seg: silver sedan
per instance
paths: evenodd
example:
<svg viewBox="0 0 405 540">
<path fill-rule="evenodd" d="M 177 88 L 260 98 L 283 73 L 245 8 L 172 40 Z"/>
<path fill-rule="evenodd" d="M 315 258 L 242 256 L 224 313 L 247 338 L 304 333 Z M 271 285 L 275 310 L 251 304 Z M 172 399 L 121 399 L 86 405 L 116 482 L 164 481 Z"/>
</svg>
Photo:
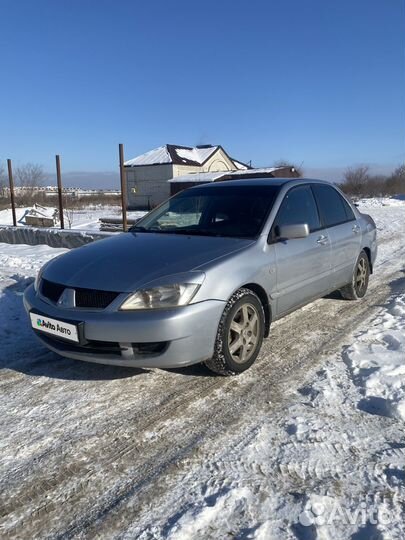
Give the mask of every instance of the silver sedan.
<svg viewBox="0 0 405 540">
<path fill-rule="evenodd" d="M 371 217 L 360 213 L 336 187 L 323 181 L 306 179 L 256 179 L 213 183 L 189 189 L 170 199 L 148 214 L 128 232 L 78 248 L 51 261 L 42 268 L 34 284 L 25 291 L 24 302 L 31 324 L 39 339 L 50 349 L 66 357 L 87 361 L 126 366 L 172 368 L 203 362 L 214 372 L 222 374 L 240 373 L 250 367 L 257 358 L 264 338 L 268 336 L 271 323 L 298 308 L 335 290 L 340 290 L 344 298 L 357 300 L 365 295 L 377 252 L 376 227 Z"/>
</svg>

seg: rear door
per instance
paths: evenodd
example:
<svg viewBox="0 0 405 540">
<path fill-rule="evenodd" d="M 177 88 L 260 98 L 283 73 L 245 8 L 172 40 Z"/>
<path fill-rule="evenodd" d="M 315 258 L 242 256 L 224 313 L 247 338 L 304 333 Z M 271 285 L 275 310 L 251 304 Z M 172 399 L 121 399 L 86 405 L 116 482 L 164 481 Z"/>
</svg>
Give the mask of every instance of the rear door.
<svg viewBox="0 0 405 540">
<path fill-rule="evenodd" d="M 353 269 L 360 251 L 361 243 L 361 229 L 352 210 L 347 202 L 342 196 L 334 187 L 323 184 L 313 184 L 312 187 L 319 210 L 322 225 L 330 238 L 332 249 L 333 287 L 338 288 L 350 282 L 352 278 Z"/>
<path fill-rule="evenodd" d="M 287 312 L 317 296 L 321 296 L 324 292 L 329 290 L 331 267 L 330 242 L 327 231 L 320 231 L 321 227 L 320 218 L 315 200 L 310 185 L 302 185 L 291 188 L 284 197 L 272 227 L 271 236 L 276 258 L 277 287 L 276 292 L 277 315 L 279 316 Z M 309 236 L 305 238 L 282 240 L 277 240 L 277 230 L 282 225 L 295 224 L 304 223 L 308 224 L 310 232 Z"/>
</svg>

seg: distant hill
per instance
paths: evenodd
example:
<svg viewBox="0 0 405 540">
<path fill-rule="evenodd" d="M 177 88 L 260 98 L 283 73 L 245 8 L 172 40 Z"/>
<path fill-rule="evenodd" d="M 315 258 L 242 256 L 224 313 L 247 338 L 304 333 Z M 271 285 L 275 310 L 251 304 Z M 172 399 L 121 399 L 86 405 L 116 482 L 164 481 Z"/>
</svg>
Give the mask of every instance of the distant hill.
<svg viewBox="0 0 405 540">
<path fill-rule="evenodd" d="M 115 171 L 102 171 L 96 172 L 77 171 L 63 172 L 62 177 L 64 187 L 78 187 L 86 189 L 119 189 L 120 185 L 119 173 Z M 339 183 L 343 181 L 343 175 L 346 167 L 315 167 L 305 166 L 304 162 L 304 176 L 315 178 L 319 178 Z M 393 167 L 375 164 L 371 164 L 370 171 L 374 174 L 389 174 Z M 48 174 L 45 184 L 56 185 L 56 180 L 55 174 Z"/>
<path fill-rule="evenodd" d="M 75 171 L 71 172 L 62 172 L 62 181 L 64 187 L 78 187 L 86 189 L 119 189 L 120 184 L 119 173 L 117 172 L 104 171 L 98 172 Z M 48 174 L 45 184 L 56 184 L 56 178 L 54 174 Z"/>
</svg>

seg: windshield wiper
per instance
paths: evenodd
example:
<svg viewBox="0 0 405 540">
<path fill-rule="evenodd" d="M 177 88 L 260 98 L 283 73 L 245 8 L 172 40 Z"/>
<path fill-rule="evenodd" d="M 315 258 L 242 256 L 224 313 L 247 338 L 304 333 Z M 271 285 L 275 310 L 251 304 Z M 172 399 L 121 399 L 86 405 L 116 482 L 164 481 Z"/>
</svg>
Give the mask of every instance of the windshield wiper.
<svg viewBox="0 0 405 540">
<path fill-rule="evenodd" d="M 222 235 L 219 233 L 211 230 L 201 229 L 194 229 L 180 228 L 170 229 L 149 229 L 142 226 L 136 226 L 136 225 L 130 228 L 128 232 L 141 232 L 150 233 L 173 234 L 179 234 L 199 236 L 213 236 L 217 237 Z"/>
<path fill-rule="evenodd" d="M 221 236 L 220 234 L 214 231 L 205 229 L 193 229 L 181 228 L 178 228 L 174 229 L 170 229 L 164 232 L 175 234 L 178 234 L 206 236 Z"/>
<path fill-rule="evenodd" d="M 135 226 L 137 225 L 133 226 L 129 229 L 129 232 L 155 232 L 148 229 L 142 226 Z"/>
</svg>

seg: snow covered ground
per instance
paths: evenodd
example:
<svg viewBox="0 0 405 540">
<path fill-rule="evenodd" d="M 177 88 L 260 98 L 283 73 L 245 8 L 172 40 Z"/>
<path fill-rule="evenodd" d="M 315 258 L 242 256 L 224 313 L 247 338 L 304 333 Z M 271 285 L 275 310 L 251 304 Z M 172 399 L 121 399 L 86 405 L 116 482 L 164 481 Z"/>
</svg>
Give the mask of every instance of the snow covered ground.
<svg viewBox="0 0 405 540">
<path fill-rule="evenodd" d="M 117 206 L 93 205 L 81 209 L 73 210 L 67 214 L 69 219 L 65 218 L 65 227 L 74 229 L 93 231 L 98 230 L 100 225 L 99 220 L 102 217 L 122 218 L 121 207 Z M 7 209 L 3 210 L 0 210 L 0 225 L 12 225 L 12 214 L 11 209 Z M 29 209 L 29 207 L 16 208 L 17 225 L 24 226 L 20 221 Z M 137 219 L 145 215 L 145 211 L 132 211 L 127 213 L 128 219 Z M 69 227 L 69 220 L 71 226 Z"/>
<path fill-rule="evenodd" d="M 397 540 L 405 538 L 405 278 L 405 201 L 362 200 L 360 209 L 373 215 L 379 230 L 379 256 L 367 296 L 360 302 L 347 302 L 332 294 L 275 323 L 258 362 L 242 376 L 228 379 L 211 377 L 199 366 L 176 371 L 123 369 L 64 360 L 43 348 L 32 336 L 21 303 L 22 292 L 43 263 L 64 251 L 42 246 L 0 245 L 0 509 L 0 537 L 55 538 L 190 539 L 308 539 Z"/>
</svg>

